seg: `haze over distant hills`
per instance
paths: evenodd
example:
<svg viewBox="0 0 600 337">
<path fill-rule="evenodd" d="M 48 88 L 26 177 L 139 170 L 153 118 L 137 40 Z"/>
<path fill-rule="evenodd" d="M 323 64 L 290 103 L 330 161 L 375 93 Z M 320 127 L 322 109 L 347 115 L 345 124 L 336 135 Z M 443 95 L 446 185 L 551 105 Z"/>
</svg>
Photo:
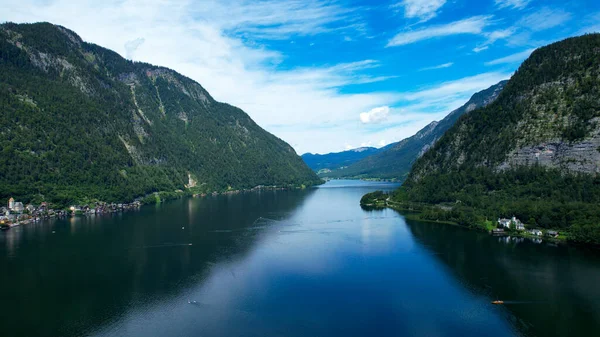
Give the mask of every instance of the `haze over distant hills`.
<svg viewBox="0 0 600 337">
<path fill-rule="evenodd" d="M 353 164 L 361 159 L 371 155 L 380 151 L 381 150 L 373 147 L 362 147 L 340 152 L 324 154 L 317 154 L 307 153 L 302 155 L 301 157 L 310 168 L 317 172 L 322 171 L 324 172 L 337 169 Z"/>
<path fill-rule="evenodd" d="M 27 24 L 0 24 L 0 102 L 2 109 L 0 116 L 0 200 L 13 196 L 26 200 L 47 200 L 61 203 L 98 198 L 105 201 L 128 200 L 156 191 L 172 191 L 190 188 L 201 191 L 249 188 L 259 185 L 311 185 L 320 181 L 288 144 L 262 129 L 243 111 L 233 106 L 215 101 L 201 85 L 170 69 L 126 60 L 113 51 L 85 42 L 75 33 L 63 27 L 47 23 Z"/>
<path fill-rule="evenodd" d="M 493 102 L 505 86 L 506 81 L 501 82 L 473 95 L 467 103 L 452 112 L 439 122 L 435 121 L 426 126 L 414 135 L 399 142 L 391 144 L 365 157 L 346 167 L 333 169 L 329 172 L 320 172 L 321 177 L 339 178 L 343 177 L 356 178 L 374 178 L 404 180 L 415 160 L 428 150 L 462 115 Z"/>
</svg>

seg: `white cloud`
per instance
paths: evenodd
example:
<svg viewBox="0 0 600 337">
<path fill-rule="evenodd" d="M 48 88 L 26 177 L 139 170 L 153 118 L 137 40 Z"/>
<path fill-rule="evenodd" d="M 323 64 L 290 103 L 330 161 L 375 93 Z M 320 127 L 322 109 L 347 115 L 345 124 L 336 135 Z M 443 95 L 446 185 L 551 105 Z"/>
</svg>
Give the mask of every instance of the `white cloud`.
<svg viewBox="0 0 600 337">
<path fill-rule="evenodd" d="M 510 55 L 490 61 L 485 63 L 486 66 L 515 63 L 521 62 L 528 58 L 531 53 L 536 49 L 532 48 L 521 52 Z"/>
<path fill-rule="evenodd" d="M 490 24 L 491 16 L 477 16 L 441 25 L 435 25 L 411 31 L 407 31 L 401 32 L 394 36 L 387 44 L 388 47 L 405 45 L 410 44 L 424 40 L 440 37 L 463 34 L 482 34 L 485 27 Z"/>
<path fill-rule="evenodd" d="M 512 27 L 506 29 L 493 31 L 489 33 L 486 33 L 485 35 L 487 39 L 487 44 L 491 44 L 498 40 L 507 38 L 508 37 L 514 34 L 516 28 Z"/>
<path fill-rule="evenodd" d="M 360 119 L 340 120 L 323 128 L 323 124 L 311 123 L 299 123 L 285 132 L 289 139 L 304 139 L 308 133 L 326 147 L 319 147 L 317 152 L 322 153 L 354 148 L 357 144 L 368 143 L 381 145 L 380 140 L 385 138 L 385 145 L 398 141 L 411 136 L 434 120 L 439 120 L 445 117 L 448 113 L 466 103 L 473 93 L 487 88 L 501 81 L 510 77 L 511 73 L 491 72 L 474 76 L 470 76 L 425 87 L 419 90 L 401 93 L 394 97 L 394 102 L 398 107 L 390 108 L 386 119 L 378 123 L 363 123 Z M 302 152 L 315 151 L 314 147 Z M 346 148 L 339 144 L 346 144 Z"/>
<path fill-rule="evenodd" d="M 333 128 L 311 130 L 313 136 L 324 142 L 336 143 L 336 139 L 342 138 L 349 144 L 356 144 L 369 143 L 381 146 L 396 142 L 411 136 L 434 120 L 441 120 L 450 112 L 466 103 L 473 93 L 480 91 L 510 77 L 510 73 L 492 72 L 468 77 L 445 82 L 416 91 L 402 93 L 398 103 L 399 107 L 390 108 L 386 119 L 378 123 L 365 124 L 361 122 L 354 122 L 350 121 L 338 125 Z M 343 149 L 338 147 L 331 150 L 338 151 Z M 303 130 L 297 130 L 298 134 L 303 134 Z M 366 133 L 361 130 L 367 130 L 372 131 Z"/>
<path fill-rule="evenodd" d="M 427 21 L 431 19 L 436 16 L 438 11 L 446 2 L 446 0 L 404 0 L 392 6 L 393 7 L 404 7 L 404 16 L 407 18 L 419 18 L 422 22 Z"/>
<path fill-rule="evenodd" d="M 453 62 L 449 62 L 447 63 L 446 63 L 434 66 L 422 68 L 418 71 L 438 70 L 436 69 L 439 69 L 448 68 L 452 66 L 453 66 L 454 63 Z"/>
<path fill-rule="evenodd" d="M 242 0 L 219 1 L 215 0 L 204 0 L 197 4 L 188 8 L 189 14 L 197 20 L 206 20 L 218 25 L 224 31 L 254 38 L 287 39 L 291 35 L 310 36 L 326 32 L 343 30 L 361 27 L 354 10 L 343 6 L 337 3 L 317 0 L 294 0 L 286 1 L 266 0 L 262 1 Z"/>
<path fill-rule="evenodd" d="M 496 5 L 500 8 L 507 8 L 522 9 L 526 7 L 530 2 L 532 0 L 495 0 Z"/>
<path fill-rule="evenodd" d="M 485 45 L 482 46 L 473 48 L 473 52 L 478 53 L 485 50 L 489 49 L 489 46 Z"/>
<path fill-rule="evenodd" d="M 145 38 L 138 38 L 134 40 L 127 41 L 124 46 L 126 51 L 126 58 L 129 59 L 133 59 L 135 51 L 145 42 Z"/>
<path fill-rule="evenodd" d="M 473 49 L 476 52 L 484 50 L 490 45 L 499 40 L 504 40 L 517 34 L 519 38 L 523 43 L 523 33 L 527 33 L 526 40 L 528 41 L 531 35 L 527 32 L 535 32 L 549 29 L 563 24 L 572 18 L 572 14 L 560 9 L 552 9 L 547 7 L 544 7 L 532 13 L 525 16 L 512 26 L 504 29 L 498 29 L 490 31 L 486 31 L 487 27 L 498 24 L 498 20 L 492 20 L 493 16 L 477 16 L 445 24 L 434 25 L 414 30 L 409 30 L 403 31 L 397 34 L 388 42 L 387 47 L 406 45 L 429 39 L 461 34 L 480 35 L 486 37 L 486 42 Z M 524 8 L 530 1 L 507 0 L 497 0 L 496 4 L 502 8 L 508 7 L 520 9 Z M 414 3 L 429 3 L 426 1 L 417 1 Z"/>
<path fill-rule="evenodd" d="M 522 18 L 517 24 L 523 28 L 528 29 L 532 31 L 540 31 L 552 28 L 561 25 L 566 22 L 570 20 L 572 16 L 571 14 L 560 9 L 552 9 L 545 7 L 537 11 Z"/>
<path fill-rule="evenodd" d="M 484 50 L 488 49 L 490 45 L 501 39 L 506 39 L 514 35 L 517 30 L 517 27 L 508 27 L 510 28 L 503 29 L 487 32 L 481 34 L 486 37 L 486 41 L 482 44 L 472 50 L 477 53 Z"/>
<path fill-rule="evenodd" d="M 389 106 L 383 106 L 374 108 L 367 112 L 360 113 L 359 117 L 363 124 L 380 123 L 386 120 L 388 117 L 390 110 Z"/>
<path fill-rule="evenodd" d="M 505 29 L 501 29 L 481 34 L 487 38 L 486 42 L 474 49 L 475 53 L 481 51 L 483 47 L 491 45 L 500 40 L 506 40 L 507 44 L 513 46 L 538 45 L 541 43 L 532 41 L 532 37 L 533 33 L 545 30 L 559 26 L 570 20 L 573 15 L 560 9 L 551 9 L 547 7 L 542 8 L 521 18 L 512 26 Z"/>
</svg>

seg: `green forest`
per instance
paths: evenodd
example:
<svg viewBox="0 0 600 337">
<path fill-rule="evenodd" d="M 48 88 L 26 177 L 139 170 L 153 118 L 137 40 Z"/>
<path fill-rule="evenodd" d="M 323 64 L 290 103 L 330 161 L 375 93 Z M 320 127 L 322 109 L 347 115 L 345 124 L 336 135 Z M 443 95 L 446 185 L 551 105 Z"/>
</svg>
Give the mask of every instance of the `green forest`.
<svg viewBox="0 0 600 337">
<path fill-rule="evenodd" d="M 496 173 L 484 168 L 428 176 L 417 183 L 408 182 L 390 196 L 393 201 L 422 211 L 421 218 L 429 220 L 450 221 L 466 226 L 483 227 L 487 220 L 494 222 L 499 218 L 508 218 L 515 216 L 531 228 L 557 229 L 568 233 L 571 240 L 580 242 L 600 244 L 600 181 L 600 177 L 584 174 L 566 175 L 557 170 L 550 170 L 537 166 L 532 167 L 523 167 L 500 173 Z M 425 205 L 437 205 L 433 207 Z"/>
<path fill-rule="evenodd" d="M 105 201 L 130 201 L 153 192 L 182 190 L 195 185 L 194 191 L 199 192 L 252 188 L 258 185 L 297 186 L 319 184 L 320 180 L 303 162 L 289 145 L 261 128 L 243 111 L 233 106 L 215 101 L 201 85 L 169 69 L 125 60 L 114 52 L 82 41 L 76 34 L 62 27 L 46 23 L 34 24 L 8 24 L 0 25 L 0 201 L 13 197 L 26 202 L 50 201 L 62 205 L 86 199 L 97 199 Z"/>
</svg>

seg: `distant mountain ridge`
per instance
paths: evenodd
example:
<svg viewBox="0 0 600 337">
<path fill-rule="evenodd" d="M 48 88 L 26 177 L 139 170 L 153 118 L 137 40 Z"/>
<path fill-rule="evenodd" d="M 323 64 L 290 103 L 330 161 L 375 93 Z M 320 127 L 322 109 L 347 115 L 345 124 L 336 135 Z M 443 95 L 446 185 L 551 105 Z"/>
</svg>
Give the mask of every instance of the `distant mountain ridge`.
<svg viewBox="0 0 600 337">
<path fill-rule="evenodd" d="M 0 201 L 12 196 L 25 200 L 49 200 L 61 203 L 98 198 L 105 201 L 128 200 L 153 192 L 191 189 L 205 191 L 250 188 L 259 185 L 311 185 L 321 182 L 288 144 L 262 129 L 243 111 L 233 106 L 215 101 L 200 84 L 170 69 L 124 59 L 113 51 L 85 42 L 75 33 L 63 27 L 47 23 L 25 24 L 0 24 L 0 151 Z"/>
<path fill-rule="evenodd" d="M 453 111 L 440 121 L 434 121 L 419 131 L 414 135 L 396 143 L 390 144 L 384 149 L 364 158 L 349 166 L 344 168 L 321 174 L 321 176 L 336 178 L 342 177 L 363 178 L 375 178 L 404 180 L 416 159 L 423 155 L 462 115 L 480 107 L 486 106 L 495 100 L 504 87 L 507 81 L 502 81 L 487 89 L 474 94 L 466 104 Z"/>
<path fill-rule="evenodd" d="M 361 147 L 340 152 L 324 154 L 318 154 L 306 153 L 301 156 L 307 165 L 316 172 L 338 169 L 345 166 L 351 165 L 361 159 L 378 152 L 381 150 L 373 147 Z"/>
</svg>

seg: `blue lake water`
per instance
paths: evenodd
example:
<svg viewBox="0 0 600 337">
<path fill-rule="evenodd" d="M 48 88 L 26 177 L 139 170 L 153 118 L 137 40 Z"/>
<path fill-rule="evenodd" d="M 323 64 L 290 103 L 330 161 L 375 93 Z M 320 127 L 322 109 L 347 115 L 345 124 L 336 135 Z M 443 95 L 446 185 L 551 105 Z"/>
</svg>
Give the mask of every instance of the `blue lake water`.
<svg viewBox="0 0 600 337">
<path fill-rule="evenodd" d="M 22 226 L 0 233 L 1 306 L 0 327 L 4 336 L 439 336 L 591 336 L 600 331 L 600 253 L 593 250 L 510 239 L 502 239 L 448 225 L 408 221 L 395 210 L 367 211 L 358 206 L 362 195 L 373 190 L 394 190 L 394 184 L 353 181 L 332 181 L 315 189 L 265 192 L 179 200 L 111 216 L 78 217 Z M 502 306 L 490 304 L 497 298 L 508 302 Z"/>
</svg>

